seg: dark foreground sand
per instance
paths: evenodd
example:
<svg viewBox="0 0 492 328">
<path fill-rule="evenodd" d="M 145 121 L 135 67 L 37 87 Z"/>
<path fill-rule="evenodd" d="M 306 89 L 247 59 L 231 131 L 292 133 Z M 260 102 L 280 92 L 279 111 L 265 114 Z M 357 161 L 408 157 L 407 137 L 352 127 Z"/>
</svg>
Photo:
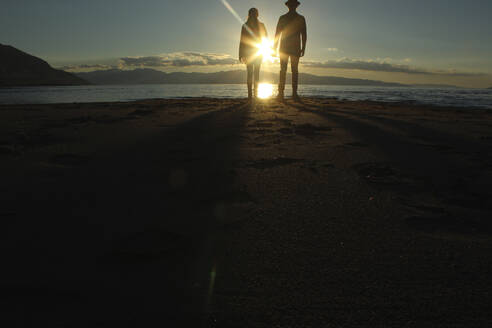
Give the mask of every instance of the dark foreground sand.
<svg viewBox="0 0 492 328">
<path fill-rule="evenodd" d="M 0 106 L 0 213 L 1 225 L 0 322 L 2 327 L 365 327 L 490 327 L 492 323 L 492 110 L 452 109 L 314 99 L 306 99 L 304 103 L 261 101 L 251 107 L 243 100 L 196 99 L 192 100 L 153 100 L 130 103 Z"/>
</svg>

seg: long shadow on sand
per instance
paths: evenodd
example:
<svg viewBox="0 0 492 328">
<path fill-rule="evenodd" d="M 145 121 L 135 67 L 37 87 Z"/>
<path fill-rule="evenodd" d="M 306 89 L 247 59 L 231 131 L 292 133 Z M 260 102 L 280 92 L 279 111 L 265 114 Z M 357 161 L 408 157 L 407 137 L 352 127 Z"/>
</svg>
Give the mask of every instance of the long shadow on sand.
<svg viewBox="0 0 492 328">
<path fill-rule="evenodd" d="M 411 141 L 402 136 L 381 127 L 366 120 L 362 120 L 358 115 L 351 113 L 347 113 L 337 110 L 328 110 L 322 106 L 303 104 L 291 104 L 289 105 L 299 110 L 315 114 L 336 122 L 340 124 L 348 130 L 353 135 L 367 144 L 376 147 L 377 150 L 385 154 L 388 159 L 409 170 L 425 174 L 427 179 L 433 184 L 446 183 L 452 169 L 448 164 L 443 168 L 442 161 L 445 160 L 442 155 L 423 149 Z M 420 160 L 425 157 L 427 160 Z"/>
<path fill-rule="evenodd" d="M 2 321 L 13 326 L 101 326 L 108 327 L 147 326 L 188 326 L 203 323 L 209 295 L 213 286 L 215 259 L 222 250 L 218 250 L 216 240 L 220 237 L 222 224 L 228 220 L 231 204 L 251 201 L 251 197 L 234 183 L 233 163 L 238 154 L 241 130 L 246 121 L 249 108 L 240 102 L 230 107 L 205 114 L 127 149 L 116 151 L 103 161 L 95 161 L 70 171 L 49 184 L 43 183 L 39 176 L 26 177 L 17 190 L 12 190 L 8 200 L 20 209 L 2 244 L 3 267 L 1 277 Z"/>
<path fill-rule="evenodd" d="M 395 128 L 415 132 L 431 140 L 444 140 L 455 144 L 459 142 L 469 148 L 480 149 L 484 147 L 448 134 L 439 132 L 416 124 L 389 119 L 372 117 L 368 115 L 333 109 L 310 103 L 288 105 L 301 111 L 312 113 L 340 124 L 353 135 L 387 158 L 384 163 L 364 163 L 353 167 L 361 176 L 376 185 L 383 188 L 390 188 L 402 194 L 411 207 L 419 207 L 414 202 L 417 194 L 424 194 L 440 200 L 442 207 L 450 206 L 459 207 L 466 211 L 470 210 L 477 211 L 472 218 L 457 220 L 444 210 L 440 208 L 435 209 L 444 212 L 439 214 L 436 222 L 436 213 L 429 213 L 430 219 L 420 218 L 418 224 L 414 224 L 415 219 L 408 223 L 412 226 L 421 227 L 425 230 L 433 229 L 437 222 L 449 222 L 456 231 L 456 222 L 463 222 L 462 231 L 468 231 L 466 220 L 477 231 L 488 234 L 492 233 L 492 225 L 486 213 L 490 213 L 491 208 L 487 200 L 491 198 L 490 191 L 486 188 L 482 188 L 476 184 L 482 172 L 477 169 L 477 164 L 466 160 L 459 154 L 434 149 L 418 143 L 411 137 L 395 132 Z M 426 219 L 429 223 L 429 229 L 425 225 Z M 440 225 L 446 229 L 445 224 Z"/>
</svg>

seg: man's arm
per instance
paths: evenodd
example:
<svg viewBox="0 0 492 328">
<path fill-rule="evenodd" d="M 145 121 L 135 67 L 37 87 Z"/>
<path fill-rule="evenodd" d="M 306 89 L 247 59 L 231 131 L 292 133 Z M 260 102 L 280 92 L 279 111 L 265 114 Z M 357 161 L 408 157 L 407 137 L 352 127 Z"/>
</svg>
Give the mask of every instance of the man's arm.
<svg viewBox="0 0 492 328">
<path fill-rule="evenodd" d="M 282 29 L 283 29 L 281 22 L 281 19 L 279 19 L 276 30 L 274 42 L 274 50 L 278 55 L 278 51 L 280 39 L 282 33 Z"/>
<path fill-rule="evenodd" d="M 305 53 L 307 40 L 307 30 L 306 21 L 304 17 L 303 18 L 303 22 L 301 34 L 302 40 L 302 45 L 301 52 L 300 56 L 303 57 Z"/>
</svg>

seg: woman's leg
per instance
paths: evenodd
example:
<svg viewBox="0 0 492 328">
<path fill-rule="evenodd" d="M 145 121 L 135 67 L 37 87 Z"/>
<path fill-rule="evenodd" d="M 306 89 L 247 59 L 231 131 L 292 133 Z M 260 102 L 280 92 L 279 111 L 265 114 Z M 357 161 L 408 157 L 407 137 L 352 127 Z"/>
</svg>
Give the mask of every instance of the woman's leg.
<svg viewBox="0 0 492 328">
<path fill-rule="evenodd" d="M 254 87 L 255 92 L 254 94 L 256 98 L 258 95 L 258 89 L 260 73 L 261 65 L 261 61 L 259 61 L 255 63 L 254 68 Z"/>
<path fill-rule="evenodd" d="M 252 86 L 253 82 L 254 66 L 252 63 L 248 63 L 247 66 L 247 82 L 248 94 L 248 98 L 251 99 L 252 97 Z"/>
</svg>

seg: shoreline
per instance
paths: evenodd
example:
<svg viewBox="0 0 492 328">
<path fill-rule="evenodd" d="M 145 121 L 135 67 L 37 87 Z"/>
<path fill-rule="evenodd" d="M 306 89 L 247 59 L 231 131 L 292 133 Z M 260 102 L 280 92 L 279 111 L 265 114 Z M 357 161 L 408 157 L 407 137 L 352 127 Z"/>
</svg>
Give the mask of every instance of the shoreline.
<svg viewBox="0 0 492 328">
<path fill-rule="evenodd" d="M 198 99 L 205 97 L 216 99 L 244 99 L 246 94 L 246 86 L 239 84 L 224 84 L 208 85 L 204 84 L 186 85 L 171 84 L 167 85 L 99 85 L 88 88 L 39 88 L 13 89 L 16 91 L 0 90 L 0 100 L 4 105 L 11 104 L 33 104 L 48 103 L 52 104 L 71 103 L 93 103 L 123 101 L 127 102 L 136 101 L 143 101 L 151 99 Z M 409 88 L 354 86 L 321 86 L 301 85 L 300 93 L 302 97 L 309 99 L 314 98 L 337 99 L 341 101 L 381 101 L 389 103 L 401 102 L 446 107 L 459 107 L 492 109 L 492 95 L 488 89 L 471 89 Z M 275 86 L 269 85 L 264 87 L 266 92 L 272 92 L 272 96 L 276 95 Z M 291 95 L 290 90 L 287 86 L 287 96 Z M 189 97 L 193 94 L 197 97 Z"/>
<path fill-rule="evenodd" d="M 326 96 L 301 96 L 301 100 L 322 101 L 335 101 L 341 104 L 345 103 L 349 103 L 365 105 L 383 105 L 397 107 L 404 107 L 409 108 L 414 107 L 418 108 L 450 110 L 474 110 L 491 111 L 492 107 L 469 106 L 459 105 L 441 105 L 429 103 L 422 103 L 415 100 L 401 101 L 360 100 L 351 100 L 338 97 Z M 17 107 L 21 108 L 25 106 L 57 106 L 79 105 L 83 106 L 92 105 L 102 106 L 116 104 L 136 104 L 150 102 L 158 102 L 186 100 L 199 101 L 205 100 L 216 101 L 248 101 L 247 97 L 236 97 L 238 98 L 226 97 L 223 98 L 217 97 L 196 96 L 198 97 L 185 97 L 163 98 L 146 98 L 134 100 L 120 101 L 105 101 L 83 102 L 71 102 L 49 103 L 0 103 L 0 110 L 11 107 Z M 258 102 L 275 101 L 275 97 L 272 96 L 268 98 L 255 100 Z M 286 96 L 285 101 L 292 101 L 291 96 Z"/>
</svg>

